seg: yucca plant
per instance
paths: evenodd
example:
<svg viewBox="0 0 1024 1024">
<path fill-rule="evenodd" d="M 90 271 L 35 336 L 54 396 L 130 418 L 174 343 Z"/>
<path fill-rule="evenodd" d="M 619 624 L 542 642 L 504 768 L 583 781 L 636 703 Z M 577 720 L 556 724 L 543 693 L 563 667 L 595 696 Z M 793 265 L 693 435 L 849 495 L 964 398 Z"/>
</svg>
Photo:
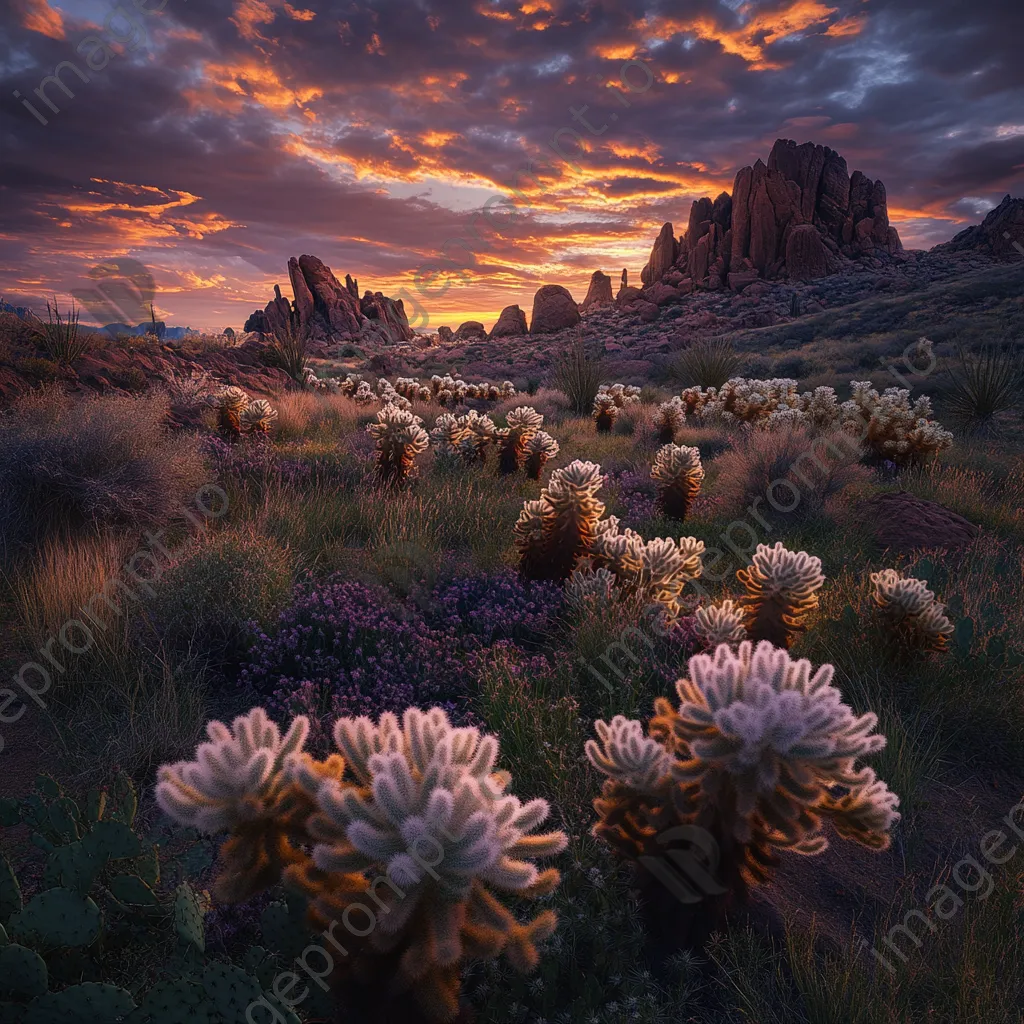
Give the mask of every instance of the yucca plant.
<svg viewBox="0 0 1024 1024">
<path fill-rule="evenodd" d="M 901 653 L 916 651 L 946 652 L 955 627 L 945 614 L 945 606 L 938 602 L 924 580 L 901 576 L 895 569 L 885 569 L 869 575 L 873 586 L 872 600 L 875 611 L 891 644 Z"/>
<path fill-rule="evenodd" d="M 731 342 L 725 339 L 709 339 L 700 341 L 678 352 L 668 366 L 669 375 L 683 387 L 721 388 L 731 379 L 738 375 L 743 363 L 743 356 L 735 350 Z"/>
<path fill-rule="evenodd" d="M 581 332 L 576 334 L 567 349 L 554 358 L 552 369 L 552 378 L 553 386 L 564 393 L 569 400 L 571 410 L 580 415 L 589 413 L 599 390 L 603 369 L 603 361 L 600 356 L 588 349 Z"/>
<path fill-rule="evenodd" d="M 762 544 L 757 546 L 749 567 L 738 570 L 736 575 L 747 591 L 739 601 L 748 635 L 755 641 L 767 640 L 779 648 L 788 649 L 798 635 L 807 630 L 807 619 L 819 604 L 817 592 L 824 583 L 820 559 L 803 552 L 793 552 L 786 549 L 780 541 L 772 547 Z"/>
<path fill-rule="evenodd" d="M 651 477 L 656 481 L 658 489 L 658 504 L 666 517 L 681 521 L 685 520 L 700 489 L 705 474 L 701 461 L 699 449 L 695 447 L 680 446 L 670 443 L 665 445 L 658 451 L 651 472 Z"/>
<path fill-rule="evenodd" d="M 416 457 L 424 452 L 429 444 L 428 434 L 422 427 L 422 419 L 408 411 L 391 404 L 386 404 L 377 412 L 377 422 L 368 424 L 366 430 L 376 440 L 376 474 L 378 482 L 386 486 L 397 487 L 407 482 L 412 474 Z"/>
<path fill-rule="evenodd" d="M 539 430 L 534 433 L 526 444 L 526 456 L 524 465 L 527 477 L 535 480 L 539 480 L 545 464 L 557 455 L 560 449 L 558 442 L 545 431 Z"/>
<path fill-rule="evenodd" d="M 683 859 L 695 869 L 715 851 L 719 862 L 704 878 L 705 891 L 692 893 L 693 915 L 705 925 L 680 938 L 704 939 L 727 904 L 745 897 L 748 886 L 766 883 L 781 849 L 813 857 L 829 846 L 822 823 L 828 819 L 837 834 L 878 852 L 887 849 L 899 801 L 870 768 L 857 763 L 885 746 L 874 712 L 856 716 L 832 684 L 834 667 L 826 664 L 817 669 L 769 643 L 744 641 L 735 652 L 726 644 L 690 659 L 688 675 L 676 683 L 678 706 L 658 697 L 646 734 L 641 723 L 618 715 L 611 723 L 595 722 L 598 739 L 586 742 L 587 759 L 605 776 L 601 796 L 593 802 L 599 818 L 592 831 L 618 855 L 638 866 L 641 885 L 656 906 L 664 906 L 663 879 L 680 874 L 671 862 Z"/>
<path fill-rule="evenodd" d="M 460 973 L 465 962 L 505 956 L 516 970 L 529 973 L 539 962 L 538 943 L 553 933 L 558 921 L 550 909 L 521 922 L 496 894 L 531 900 L 552 892 L 560 880 L 557 869 L 538 870 L 534 861 L 560 853 L 568 843 L 564 832 L 536 833 L 550 811 L 542 798 L 523 803 L 508 792 L 511 775 L 497 771 L 498 739 L 471 727 L 455 728 L 441 709 L 407 709 L 401 720 L 386 712 L 375 725 L 369 718 L 340 718 L 332 733 L 338 751 L 319 762 L 303 750 L 309 730 L 308 719 L 297 716 L 284 736 L 259 707 L 228 727 L 216 721 L 208 725 L 209 741 L 197 748 L 195 760 L 161 767 L 156 795 L 159 806 L 177 822 L 213 834 L 227 832 L 216 889 L 221 898 L 234 903 L 279 882 L 308 901 L 310 921 L 325 931 L 344 921 L 347 954 L 332 977 L 344 1005 L 351 1004 L 351 981 L 373 984 L 378 1003 L 385 1004 L 394 992 L 411 991 L 425 1014 L 435 1022 L 453 1021 L 459 1011 Z M 369 892 L 380 916 L 366 905 Z M 374 922 L 364 931 L 367 913 Z"/>
<path fill-rule="evenodd" d="M 993 345 L 986 345 L 969 355 L 962 346 L 957 346 L 957 364 L 948 368 L 940 384 L 940 392 L 954 422 L 966 431 L 984 436 L 990 435 L 998 429 L 997 417 L 1019 405 L 1024 384 L 1024 365 L 1018 352 Z"/>
<path fill-rule="evenodd" d="M 71 364 L 91 349 L 93 340 L 92 335 L 81 330 L 79 324 L 80 312 L 73 304 L 62 317 L 55 296 L 53 303 L 47 302 L 47 318 L 45 322 L 36 318 L 31 325 L 31 329 L 39 344 L 49 357 L 60 363 Z"/>
<path fill-rule="evenodd" d="M 282 325 L 274 325 L 268 348 L 268 358 L 271 363 L 282 369 L 295 381 L 301 383 L 305 381 L 306 360 L 308 356 L 310 337 L 308 324 L 302 324 L 298 313 L 293 307 L 289 312 L 288 321 Z"/>
<path fill-rule="evenodd" d="M 517 472 L 526 460 L 528 443 L 543 423 L 544 417 L 531 407 L 519 407 L 509 413 L 506 418 L 507 427 L 495 433 L 499 446 L 498 466 L 500 474 L 507 475 Z"/>
</svg>

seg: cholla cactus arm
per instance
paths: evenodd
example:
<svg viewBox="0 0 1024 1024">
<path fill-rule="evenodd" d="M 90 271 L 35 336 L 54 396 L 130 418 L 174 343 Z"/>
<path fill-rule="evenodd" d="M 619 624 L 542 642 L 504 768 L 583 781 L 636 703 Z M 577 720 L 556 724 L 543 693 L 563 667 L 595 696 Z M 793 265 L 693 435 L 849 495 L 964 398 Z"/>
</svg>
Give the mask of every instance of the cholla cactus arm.
<svg viewBox="0 0 1024 1024">
<path fill-rule="evenodd" d="M 658 499 L 663 512 L 668 517 L 683 521 L 686 517 L 699 491 L 705 474 L 701 461 L 699 448 L 666 444 L 657 453 L 650 475 L 658 485 Z"/>
<path fill-rule="evenodd" d="M 697 609 L 694 618 L 694 629 L 706 648 L 715 649 L 721 644 L 737 644 L 748 638 L 743 622 L 743 614 L 734 601 L 727 599 L 719 605 L 708 605 Z"/>
<path fill-rule="evenodd" d="M 398 485 L 409 479 L 416 457 L 427 449 L 429 442 L 427 432 L 421 428 L 422 420 L 408 411 L 390 403 L 385 405 L 377 412 L 377 422 L 368 424 L 366 429 L 376 441 L 377 453 L 377 475 L 380 482 L 386 485 Z"/>
<path fill-rule="evenodd" d="M 753 640 L 769 640 L 777 646 L 788 649 L 796 635 L 806 630 L 808 617 L 818 606 L 817 592 L 824 583 L 820 559 L 803 552 L 794 553 L 784 548 L 780 541 L 772 547 L 762 544 L 757 546 L 750 567 L 737 571 L 737 577 L 747 590 L 739 603 L 743 610 L 747 632 Z"/>
<path fill-rule="evenodd" d="M 560 450 L 558 442 L 545 431 L 537 430 L 526 443 L 526 452 L 525 467 L 526 475 L 531 479 L 539 479 L 545 463 L 555 457 Z"/>
<path fill-rule="evenodd" d="M 644 794 L 653 794 L 659 791 L 670 772 L 673 760 L 663 746 L 654 739 L 644 735 L 641 723 L 616 715 L 610 724 L 600 720 L 594 723 L 600 742 L 591 739 L 586 742 L 585 749 L 586 756 L 594 767 L 610 778 Z"/>
<path fill-rule="evenodd" d="M 945 614 L 945 606 L 936 601 L 934 594 L 923 580 L 903 577 L 893 569 L 885 569 L 870 575 L 874 589 L 872 597 L 875 609 L 891 640 L 900 648 L 947 651 L 954 626 Z"/>
</svg>

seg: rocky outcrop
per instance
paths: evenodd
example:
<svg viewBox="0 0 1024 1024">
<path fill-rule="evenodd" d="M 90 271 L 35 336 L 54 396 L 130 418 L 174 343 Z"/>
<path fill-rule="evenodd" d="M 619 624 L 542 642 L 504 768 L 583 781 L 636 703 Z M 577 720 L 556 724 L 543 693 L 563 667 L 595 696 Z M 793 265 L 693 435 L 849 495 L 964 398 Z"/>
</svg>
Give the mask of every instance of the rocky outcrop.
<svg viewBox="0 0 1024 1024">
<path fill-rule="evenodd" d="M 678 244 L 674 236 L 673 225 L 665 222 L 655 242 L 648 262 L 641 274 L 642 283 L 646 286 L 661 280 L 662 276 L 671 269 L 678 255 Z"/>
<path fill-rule="evenodd" d="M 580 307 L 580 312 L 585 312 L 590 309 L 610 305 L 615 301 L 612 291 L 611 280 L 609 276 L 598 270 L 593 273 L 586 297 Z"/>
<path fill-rule="evenodd" d="M 243 326 L 243 333 L 257 333 L 263 335 L 269 334 L 271 331 L 270 322 L 264 310 L 257 309 L 248 317 Z"/>
<path fill-rule="evenodd" d="M 684 280 L 701 289 L 743 288 L 755 279 L 807 281 L 839 271 L 843 260 L 866 256 L 893 256 L 903 250 L 898 233 L 889 223 L 885 185 L 855 170 L 850 176 L 845 159 L 829 148 L 779 139 L 766 162 L 760 161 L 737 172 L 732 194 L 722 192 L 717 199 L 703 198 L 692 203 L 687 229 L 676 243 L 669 223 L 662 228 L 642 277 L 646 287 L 662 282 L 679 288 Z M 674 253 L 672 264 L 663 266 L 668 253 Z"/>
<path fill-rule="evenodd" d="M 1008 194 L 999 206 L 990 212 L 980 225 L 975 225 L 961 232 L 948 242 L 936 246 L 934 251 L 961 252 L 976 249 L 987 251 L 1000 258 L 1014 257 L 1021 258 L 1024 254 L 1017 247 L 1024 247 L 1024 198 L 1014 198 Z"/>
<path fill-rule="evenodd" d="M 448 344 L 453 343 L 455 339 L 454 334 L 451 328 L 446 326 L 439 326 L 438 331 L 438 340 L 440 344 Z"/>
<path fill-rule="evenodd" d="M 482 323 L 474 321 L 468 321 L 461 324 L 455 332 L 454 337 L 457 342 L 477 341 L 483 341 L 487 339 L 487 333 L 486 329 Z"/>
<path fill-rule="evenodd" d="M 360 304 L 361 313 L 375 330 L 384 336 L 389 343 L 396 343 L 413 340 L 414 332 L 409 325 L 402 300 L 393 300 L 378 292 L 372 294 L 368 289 L 364 294 Z"/>
<path fill-rule="evenodd" d="M 517 305 L 512 305 L 504 308 L 501 312 L 497 321 L 488 335 L 490 339 L 506 337 L 524 336 L 529 333 L 525 312 Z"/>
<path fill-rule="evenodd" d="M 534 335 L 555 333 L 560 330 L 574 326 L 580 322 L 581 318 L 577 305 L 567 289 L 559 285 L 548 285 L 540 288 L 535 295 L 531 318 L 530 333 Z"/>
</svg>

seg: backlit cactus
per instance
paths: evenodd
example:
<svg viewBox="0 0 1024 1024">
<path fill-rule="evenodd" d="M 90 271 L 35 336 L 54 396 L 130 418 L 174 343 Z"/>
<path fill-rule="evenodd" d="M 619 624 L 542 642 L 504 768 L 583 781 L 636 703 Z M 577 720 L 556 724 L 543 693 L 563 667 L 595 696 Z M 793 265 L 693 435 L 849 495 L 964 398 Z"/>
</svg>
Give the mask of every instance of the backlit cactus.
<svg viewBox="0 0 1024 1024">
<path fill-rule="evenodd" d="M 377 454 L 376 471 L 378 481 L 385 485 L 400 485 L 409 479 L 414 467 L 415 458 L 427 449 L 430 440 L 422 426 L 422 420 L 409 411 L 388 403 L 377 412 L 377 422 L 368 424 L 366 429 L 376 441 Z"/>
<path fill-rule="evenodd" d="M 368 381 L 359 381 L 354 389 L 352 397 L 357 405 L 364 406 L 375 404 L 378 400 L 372 389 Z"/>
<path fill-rule="evenodd" d="M 622 599 L 633 601 L 644 610 L 653 606 L 662 613 L 667 623 L 673 623 L 680 615 L 682 594 L 687 582 L 700 577 L 702 570 L 701 556 L 704 550 L 704 543 L 691 537 L 679 538 L 658 538 L 647 541 L 632 529 L 620 530 L 617 516 L 598 523 L 590 549 L 591 561 L 595 566 L 605 568 L 613 573 Z"/>
<path fill-rule="evenodd" d="M 457 419 L 464 429 L 464 433 L 458 444 L 459 451 L 466 462 L 484 462 L 489 448 L 496 442 L 496 427 L 490 417 L 479 413 L 475 410 L 471 410 Z"/>
<path fill-rule="evenodd" d="M 207 400 L 209 405 L 218 410 L 218 428 L 225 434 L 231 437 L 238 437 L 242 432 L 241 414 L 250 401 L 249 395 L 242 389 L 236 386 L 228 386 L 212 394 Z"/>
<path fill-rule="evenodd" d="M 872 598 L 876 613 L 895 645 L 906 650 L 947 651 L 954 628 L 952 622 L 945 616 L 945 606 L 938 602 L 924 580 L 903 577 L 894 569 L 885 569 L 869 575 L 873 586 Z"/>
<path fill-rule="evenodd" d="M 820 559 L 803 552 L 793 552 L 786 549 L 780 541 L 772 547 L 762 544 L 757 546 L 749 568 L 737 570 L 737 576 L 747 592 L 738 601 L 744 615 L 744 625 L 753 641 L 767 640 L 778 647 L 788 649 L 797 635 L 807 630 L 807 617 L 819 606 L 817 592 L 824 583 Z"/>
<path fill-rule="evenodd" d="M 954 436 L 931 418 L 932 408 L 930 399 L 923 394 L 911 403 L 909 390 L 889 387 L 880 395 L 869 382 L 851 382 L 852 398 L 842 405 L 843 428 L 861 437 L 864 447 L 875 459 L 886 459 L 901 465 L 921 464 L 952 446 Z"/>
<path fill-rule="evenodd" d="M 679 431 L 685 425 L 686 415 L 686 407 L 681 398 L 677 396 L 659 405 L 656 420 L 656 424 L 658 431 L 658 440 L 661 445 L 673 444 Z"/>
<path fill-rule="evenodd" d="M 520 569 L 528 579 L 564 580 L 569 577 L 580 558 L 588 553 L 595 536 L 598 523 L 606 508 L 596 495 L 603 482 L 600 465 L 576 460 L 568 466 L 554 471 L 538 500 L 527 501 L 514 528 L 515 543 L 520 555 Z"/>
<path fill-rule="evenodd" d="M 697 610 L 694 616 L 694 630 L 706 649 L 714 650 L 721 644 L 736 644 L 747 639 L 743 613 L 732 600 L 724 600 L 720 605 L 704 605 Z"/>
<path fill-rule="evenodd" d="M 822 824 L 828 818 L 838 835 L 877 851 L 887 849 L 899 801 L 870 767 L 857 767 L 857 762 L 883 748 L 885 737 L 874 733 L 878 718 L 872 713 L 856 716 L 831 683 L 835 669 L 826 663 L 813 672 L 809 660 L 796 661 L 768 642 L 742 642 L 736 652 L 723 643 L 712 653 L 692 656 L 687 677 L 677 681 L 678 706 L 658 697 L 646 736 L 640 723 L 619 716 L 611 723 L 595 722 L 598 739 L 586 742 L 587 759 L 606 777 L 600 797 L 593 802 L 600 818 L 592 830 L 623 858 L 636 862 L 662 861 L 673 846 L 690 846 L 695 828 L 714 841 L 721 859 L 712 881 L 734 891 L 767 881 L 778 849 L 814 856 L 828 848 Z"/>
<path fill-rule="evenodd" d="M 608 392 L 599 392 L 595 399 L 592 414 L 595 421 L 597 432 L 602 433 L 610 433 L 621 408 L 616 404 L 613 397 Z"/>
<path fill-rule="evenodd" d="M 679 446 L 670 443 L 663 446 L 657 453 L 650 475 L 658 484 L 658 502 L 664 516 L 681 521 L 685 519 L 699 491 L 705 474 L 702 465 L 699 450 L 695 447 Z"/>
<path fill-rule="evenodd" d="M 525 463 L 527 452 L 527 445 L 543 423 L 544 417 L 531 407 L 522 406 L 509 412 L 506 418 L 507 427 L 496 433 L 499 449 L 498 465 L 500 474 L 505 475 L 514 473 Z"/>
<path fill-rule="evenodd" d="M 248 404 L 241 414 L 240 420 L 244 431 L 255 433 L 269 433 L 274 421 L 278 418 L 278 413 L 266 399 L 256 399 Z"/>
<path fill-rule="evenodd" d="M 537 430 L 526 443 L 525 469 L 527 477 L 535 480 L 539 480 L 545 464 L 557 455 L 560 449 L 558 442 L 545 431 Z"/>
</svg>

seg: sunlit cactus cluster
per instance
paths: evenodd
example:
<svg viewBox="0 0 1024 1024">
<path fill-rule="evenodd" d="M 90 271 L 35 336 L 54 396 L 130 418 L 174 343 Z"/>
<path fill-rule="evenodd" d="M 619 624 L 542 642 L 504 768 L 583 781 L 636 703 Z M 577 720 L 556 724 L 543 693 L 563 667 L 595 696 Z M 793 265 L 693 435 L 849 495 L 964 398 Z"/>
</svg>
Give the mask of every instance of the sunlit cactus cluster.
<svg viewBox="0 0 1024 1024">
<path fill-rule="evenodd" d="M 429 444 L 428 434 L 422 427 L 422 419 L 408 410 L 389 403 L 384 405 L 377 413 L 376 422 L 368 424 L 366 429 L 376 442 L 376 475 L 380 483 L 389 486 L 398 486 L 409 480 L 413 470 L 416 457 L 426 451 Z"/>
<path fill-rule="evenodd" d="M 863 435 L 863 444 L 868 453 L 879 459 L 889 460 L 899 465 L 911 465 L 924 462 L 952 446 L 953 435 L 932 419 L 931 399 L 923 395 L 911 402 L 909 390 L 889 387 L 881 394 L 868 382 L 851 382 L 852 398 L 843 404 L 843 428 Z"/>
<path fill-rule="evenodd" d="M 873 586 L 872 601 L 877 616 L 891 641 L 900 649 L 943 652 L 947 650 L 955 627 L 945 614 L 945 606 L 939 602 L 924 580 L 903 576 L 891 568 L 870 574 L 870 579 Z"/>
<path fill-rule="evenodd" d="M 788 649 L 798 635 L 806 631 L 809 617 L 818 607 L 819 599 L 817 593 L 824 583 L 820 559 L 805 552 L 792 552 L 778 542 L 773 546 L 758 544 L 749 566 L 736 574 L 746 591 L 738 602 L 744 613 L 744 626 L 753 641 L 768 640 L 777 647 Z"/>
<path fill-rule="evenodd" d="M 679 431 L 684 427 L 686 420 L 686 406 L 680 396 L 674 396 L 673 398 L 659 405 L 655 421 L 658 434 L 658 440 L 659 444 L 665 445 L 674 443 Z"/>
<path fill-rule="evenodd" d="M 598 739 L 586 743 L 586 755 L 606 779 L 595 807 L 600 817 L 593 831 L 625 860 L 663 859 L 672 846 L 664 841 L 674 826 L 697 826 L 714 839 L 722 857 L 716 877 L 730 887 L 767 882 L 779 849 L 814 856 L 828 848 L 823 826 L 827 819 L 838 835 L 877 851 L 887 849 L 899 801 L 870 767 L 857 764 L 886 745 L 873 713 L 857 716 L 832 685 L 833 666 L 825 664 L 814 670 L 808 660 L 793 661 L 788 652 L 764 641 L 756 645 L 744 640 L 735 652 L 726 644 L 690 658 L 688 675 L 677 682 L 678 705 L 659 697 L 645 734 L 642 724 L 618 715 L 611 723 L 595 722 Z"/>
<path fill-rule="evenodd" d="M 695 611 L 693 624 L 694 630 L 704 648 L 713 650 L 722 644 L 735 645 L 747 639 L 747 632 L 744 622 L 744 612 L 732 599 L 725 599 L 720 604 L 704 605 Z"/>
<path fill-rule="evenodd" d="M 538 481 L 546 463 L 558 455 L 560 448 L 558 442 L 545 431 L 537 430 L 530 437 L 525 446 L 525 456 L 524 467 L 527 477 Z"/>
<path fill-rule="evenodd" d="M 543 423 L 544 416 L 531 407 L 521 406 L 509 412 L 506 418 L 506 427 L 495 432 L 498 446 L 498 462 L 499 472 L 504 475 L 514 473 L 524 466 L 527 454 L 527 446 Z"/>
<path fill-rule="evenodd" d="M 429 387 L 431 396 L 441 405 L 452 407 L 460 404 L 468 398 L 481 400 L 498 401 L 516 396 L 516 390 L 512 382 L 506 381 L 499 386 L 485 381 L 471 384 L 461 379 L 454 378 L 450 375 L 435 375 L 430 378 Z"/>
<path fill-rule="evenodd" d="M 218 429 L 228 438 L 237 438 L 244 434 L 268 434 L 278 414 L 266 399 L 250 399 L 249 395 L 241 388 L 236 386 L 226 386 L 209 395 L 206 399 L 208 405 L 218 411 Z"/>
<path fill-rule="evenodd" d="M 460 973 L 466 962 L 505 956 L 515 969 L 528 973 L 539 961 L 538 943 L 553 934 L 558 920 L 550 909 L 522 922 L 499 897 L 533 899 L 550 893 L 560 881 L 557 869 L 539 869 L 534 862 L 560 853 L 568 842 L 564 832 L 536 832 L 550 811 L 542 798 L 523 803 L 509 792 L 510 774 L 497 770 L 498 738 L 471 727 L 455 728 L 441 709 L 407 709 L 401 720 L 387 712 L 375 723 L 367 718 L 339 718 L 332 733 L 338 751 L 319 762 L 303 750 L 309 727 L 306 718 L 297 716 L 284 736 L 258 707 L 228 728 L 216 721 L 207 726 L 210 741 L 197 748 L 196 759 L 160 768 L 157 803 L 173 820 L 211 834 L 227 832 L 216 889 L 227 899 L 240 900 L 280 882 L 306 898 L 312 923 L 327 928 L 358 910 L 360 926 L 344 939 L 355 954 L 340 966 L 332 981 L 352 963 L 364 978 L 384 980 L 395 991 L 411 990 L 430 1020 L 452 1021 L 459 1013 Z M 379 910 L 370 929 L 363 931 L 369 892 Z"/>
<path fill-rule="evenodd" d="M 650 475 L 656 482 L 658 489 L 658 502 L 663 515 L 680 521 L 685 520 L 700 490 L 705 474 L 702 464 L 699 450 L 695 447 L 680 446 L 670 443 L 659 448 Z"/>
<path fill-rule="evenodd" d="M 240 418 L 243 431 L 247 432 L 267 434 L 274 422 L 278 417 L 278 413 L 266 399 L 255 399 L 248 404 L 242 412 Z"/>
<path fill-rule="evenodd" d="M 611 385 L 601 385 L 595 398 L 592 412 L 597 431 L 601 433 L 611 432 L 620 411 L 627 406 L 639 405 L 641 388 L 616 383 Z"/>
</svg>

